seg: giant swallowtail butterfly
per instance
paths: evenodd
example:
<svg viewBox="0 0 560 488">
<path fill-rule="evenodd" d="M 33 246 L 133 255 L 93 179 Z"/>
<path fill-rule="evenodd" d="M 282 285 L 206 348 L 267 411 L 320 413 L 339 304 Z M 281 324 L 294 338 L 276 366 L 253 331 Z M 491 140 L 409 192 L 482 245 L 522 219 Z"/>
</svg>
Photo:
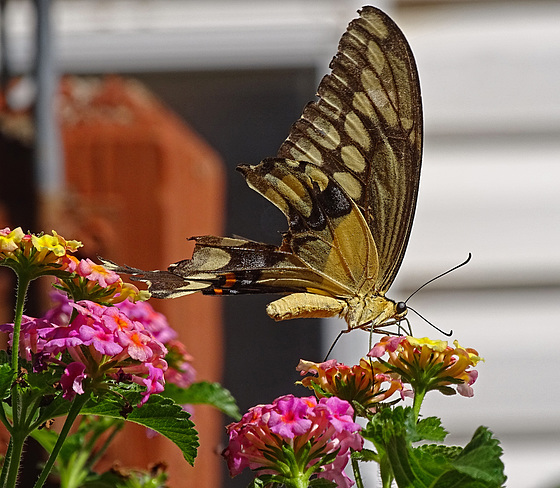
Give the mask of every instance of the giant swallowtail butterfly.
<svg viewBox="0 0 560 488">
<path fill-rule="evenodd" d="M 153 297 L 166 298 L 200 292 L 209 295 L 273 293 L 286 295 L 268 305 L 267 313 L 275 320 L 309 317 L 342 316 L 350 329 L 382 327 L 400 321 L 407 312 L 405 303 L 397 303 L 385 297 L 403 259 L 414 216 L 420 174 L 422 143 L 422 112 L 419 82 L 414 59 L 405 37 L 392 20 L 376 8 L 365 7 L 342 36 L 337 53 L 330 65 L 332 72 L 323 78 L 318 89 L 318 100 L 307 105 L 275 157 L 266 159 L 256 166 L 242 165 L 238 167 L 250 187 L 276 205 L 287 217 L 289 227 L 279 246 L 236 238 L 205 236 L 193 238 L 196 242 L 192 258 L 170 265 L 167 271 L 144 271 L 134 268 L 113 266 L 117 271 L 128 273 L 149 284 Z"/>
</svg>

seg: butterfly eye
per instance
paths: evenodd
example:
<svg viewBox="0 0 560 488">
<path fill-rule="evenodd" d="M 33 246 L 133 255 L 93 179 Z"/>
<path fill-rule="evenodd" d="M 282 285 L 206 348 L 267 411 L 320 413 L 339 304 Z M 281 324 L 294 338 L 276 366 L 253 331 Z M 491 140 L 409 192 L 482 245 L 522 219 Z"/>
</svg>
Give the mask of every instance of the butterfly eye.
<svg viewBox="0 0 560 488">
<path fill-rule="evenodd" d="M 401 301 L 396 304 L 396 311 L 399 315 L 403 313 L 407 310 L 407 306 L 406 303 Z"/>
</svg>

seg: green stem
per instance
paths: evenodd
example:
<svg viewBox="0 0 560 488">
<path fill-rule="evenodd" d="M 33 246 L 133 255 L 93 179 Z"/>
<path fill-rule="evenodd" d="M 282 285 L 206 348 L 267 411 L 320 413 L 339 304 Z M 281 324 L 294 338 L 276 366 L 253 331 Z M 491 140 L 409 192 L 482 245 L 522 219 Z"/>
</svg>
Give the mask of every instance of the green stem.
<svg viewBox="0 0 560 488">
<path fill-rule="evenodd" d="M 386 446 L 379 445 L 374 442 L 375 449 L 378 453 L 379 475 L 381 479 L 381 484 L 382 488 L 391 488 L 394 478 L 393 473 L 386 450 Z"/>
<path fill-rule="evenodd" d="M 21 398 L 16 378 L 11 387 L 12 417 L 12 425 L 11 436 L 12 450 L 5 482 L 8 488 L 14 487 L 16 483 L 24 444 L 27 434 L 22 428 L 20 416 L 21 404 Z M 19 373 L 19 346 L 21 325 L 27 291 L 31 280 L 23 272 L 19 272 L 18 279 L 13 333 L 12 336 L 12 348 L 11 365 L 13 373 L 17 377 Z"/>
<path fill-rule="evenodd" d="M 309 482 L 309 477 L 305 475 L 302 475 L 298 477 L 293 477 L 288 480 L 285 481 L 286 487 L 289 488 L 308 488 Z"/>
<path fill-rule="evenodd" d="M 31 280 L 20 272 L 18 276 L 17 293 L 12 341 L 12 355 L 11 362 L 12 368 L 15 373 L 19 373 L 19 346 L 21 325 L 27 291 Z"/>
<path fill-rule="evenodd" d="M 356 459 L 352 458 L 351 459 L 352 467 L 355 481 L 356 483 L 356 488 L 364 488 L 363 481 L 362 479 L 358 461 Z"/>
<path fill-rule="evenodd" d="M 27 436 L 27 432 L 19 428 L 12 431 L 11 442 L 11 455 L 7 474 L 5 484 L 5 488 L 15 488 L 17 481 L 21 459 L 23 451 L 24 444 Z"/>
<path fill-rule="evenodd" d="M 416 424 L 418 421 L 421 406 L 424 398 L 426 394 L 426 390 L 422 390 L 416 389 L 415 391 L 413 405 L 414 420 Z"/>
<path fill-rule="evenodd" d="M 0 478 L 0 487 L 4 488 L 5 484 L 8 470 L 10 465 L 13 446 L 12 438 L 10 436 L 10 439 L 4 460 L 4 461 Z"/>
<path fill-rule="evenodd" d="M 72 425 L 79 414 L 82 408 L 89 399 L 89 394 L 86 390 L 82 395 L 76 395 L 73 401 L 62 429 L 45 465 L 39 477 L 34 486 L 34 488 L 41 488 L 45 482 L 64 443 Z"/>
</svg>

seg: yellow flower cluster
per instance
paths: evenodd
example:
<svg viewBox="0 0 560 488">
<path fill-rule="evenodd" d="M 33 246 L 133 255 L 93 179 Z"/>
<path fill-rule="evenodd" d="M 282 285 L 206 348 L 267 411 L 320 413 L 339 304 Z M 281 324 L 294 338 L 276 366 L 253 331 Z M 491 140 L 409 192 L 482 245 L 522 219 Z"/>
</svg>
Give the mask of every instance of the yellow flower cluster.
<svg viewBox="0 0 560 488">
<path fill-rule="evenodd" d="M 52 235 L 46 234 L 25 234 L 19 226 L 13 230 L 6 228 L 0 230 L 0 265 L 11 267 L 19 274 L 23 272 L 28 273 L 31 279 L 54 270 L 63 270 L 66 266 L 65 259 L 68 253 L 72 253 L 82 246 L 81 242 L 73 240 L 67 240 L 53 231 Z"/>
</svg>

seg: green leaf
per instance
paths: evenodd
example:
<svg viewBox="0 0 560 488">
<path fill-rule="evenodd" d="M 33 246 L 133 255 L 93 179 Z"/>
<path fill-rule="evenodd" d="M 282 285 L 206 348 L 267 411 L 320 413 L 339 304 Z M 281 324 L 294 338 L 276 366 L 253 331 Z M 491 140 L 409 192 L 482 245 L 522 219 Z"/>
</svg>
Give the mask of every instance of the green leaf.
<svg viewBox="0 0 560 488">
<path fill-rule="evenodd" d="M 336 488 L 337 484 L 335 482 L 322 478 L 318 478 L 311 480 L 308 485 L 309 488 Z"/>
<path fill-rule="evenodd" d="M 358 461 L 367 462 L 372 461 L 379 462 L 379 456 L 375 451 L 368 449 L 364 448 L 360 451 L 353 451 L 351 455 L 353 459 L 355 459 Z"/>
<path fill-rule="evenodd" d="M 459 446 L 450 446 L 439 444 L 424 444 L 414 449 L 414 452 L 419 456 L 421 456 L 423 452 L 432 457 L 440 456 L 444 456 L 446 459 L 451 460 L 455 459 L 463 450 L 463 448 Z"/>
<path fill-rule="evenodd" d="M 406 439 L 411 441 L 417 437 L 416 426 L 414 420 L 414 415 L 411 407 L 397 407 L 393 409 L 389 408 L 381 410 L 370 420 L 361 434 L 366 439 L 371 441 L 376 445 L 385 443 L 395 436 L 399 435 Z"/>
<path fill-rule="evenodd" d="M 135 407 L 126 415 L 126 420 L 145 426 L 159 433 L 174 442 L 181 450 L 186 460 L 192 465 L 196 456 L 198 445 L 198 436 L 193 423 L 190 419 L 190 415 L 170 399 L 157 395 L 151 395 L 148 401 L 141 408 Z M 106 395 L 96 401 L 92 400 L 82 409 L 81 414 L 106 416 L 116 418 L 123 418 L 123 400 L 110 395 Z M 120 387 L 118 390 L 132 406 L 138 404 L 141 399 L 140 391 L 128 391 Z"/>
<path fill-rule="evenodd" d="M 502 451 L 497 440 L 492 437 L 492 433 L 483 427 L 479 428 L 465 448 L 432 444 L 413 448 L 412 443 L 420 439 L 443 440 L 446 434 L 438 418 L 427 418 L 414 425 L 411 421 L 411 409 L 398 407 L 392 410 L 384 410 L 375 415 L 363 431 L 364 437 L 373 442 L 378 452 L 383 474 L 393 476 L 399 488 L 498 488 L 505 482 L 504 467 L 500 458 Z"/>
<path fill-rule="evenodd" d="M 500 458 L 503 452 L 498 440 L 494 438 L 492 432 L 482 426 L 477 429 L 470 442 L 465 447 L 459 456 L 452 462 L 455 469 L 461 473 L 467 474 L 474 479 L 495 484 L 495 486 L 500 486 L 505 482 L 506 478 L 504 474 L 504 465 Z"/>
<path fill-rule="evenodd" d="M 11 367 L 10 363 L 4 363 L 0 365 L 0 399 L 3 399 L 9 396 L 10 388 L 14 380 L 15 376 L 14 372 Z"/>
<path fill-rule="evenodd" d="M 59 394 L 53 398 L 43 397 L 46 401 L 45 405 L 41 406 L 39 410 L 39 415 L 33 424 L 40 425 L 49 420 L 57 417 L 62 416 L 67 414 L 71 406 L 71 402 L 63 397 L 60 391 Z"/>
<path fill-rule="evenodd" d="M 434 417 L 429 417 L 419 421 L 416 426 L 416 433 L 417 435 L 413 442 L 419 441 L 421 440 L 438 441 L 440 442 L 444 440 L 448 433 L 442 426 L 440 418 Z"/>
<path fill-rule="evenodd" d="M 173 400 L 178 404 L 205 404 L 210 405 L 218 409 L 235 420 L 239 420 L 241 416 L 235 400 L 229 391 L 221 386 L 219 383 L 199 382 L 191 385 L 187 388 L 181 388 L 173 384 L 167 383 L 164 391 L 161 395 Z"/>
</svg>

